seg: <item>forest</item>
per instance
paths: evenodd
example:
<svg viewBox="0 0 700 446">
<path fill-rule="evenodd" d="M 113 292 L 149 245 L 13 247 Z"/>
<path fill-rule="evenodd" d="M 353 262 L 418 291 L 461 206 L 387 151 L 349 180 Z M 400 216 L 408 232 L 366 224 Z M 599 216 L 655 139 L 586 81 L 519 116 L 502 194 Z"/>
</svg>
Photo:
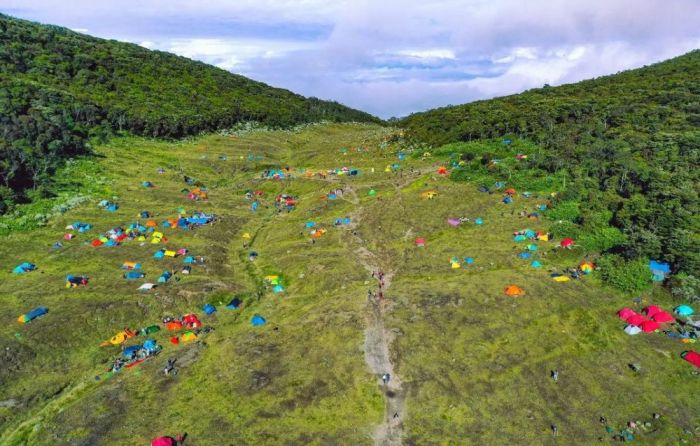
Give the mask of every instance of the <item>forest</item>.
<svg viewBox="0 0 700 446">
<path fill-rule="evenodd" d="M 700 266 L 700 88 L 700 51 L 695 51 L 661 63 L 574 84 L 552 87 L 547 85 L 520 94 L 456 106 L 445 107 L 411 115 L 397 122 L 414 140 L 437 147 L 447 144 L 494 141 L 527 140 L 539 147 L 516 167 L 532 178 L 547 176 L 565 178 L 566 186 L 554 199 L 552 212 L 560 228 L 567 227 L 570 235 L 589 233 L 597 228 L 606 228 L 608 237 L 601 240 L 597 248 L 606 255 L 602 262 L 614 265 L 616 270 L 639 271 L 638 264 L 648 258 L 671 262 L 677 281 L 686 281 L 678 289 L 697 289 Z M 474 168 L 494 155 L 485 151 L 470 162 Z M 452 173 L 455 180 L 465 179 L 469 174 L 468 169 Z"/>
<path fill-rule="evenodd" d="M 286 127 L 308 122 L 329 121 L 380 122 L 377 118 L 334 102 L 304 97 L 286 90 L 272 87 L 206 64 L 163 52 L 149 50 L 136 45 L 86 36 L 61 27 L 44 25 L 0 15 L 0 160 L 0 214 L 14 203 L 51 193 L 51 175 L 67 158 L 89 153 L 90 140 L 103 141 L 112 134 L 123 133 L 159 138 L 177 138 L 230 127 L 242 121 L 256 121 L 271 127 Z"/>
</svg>

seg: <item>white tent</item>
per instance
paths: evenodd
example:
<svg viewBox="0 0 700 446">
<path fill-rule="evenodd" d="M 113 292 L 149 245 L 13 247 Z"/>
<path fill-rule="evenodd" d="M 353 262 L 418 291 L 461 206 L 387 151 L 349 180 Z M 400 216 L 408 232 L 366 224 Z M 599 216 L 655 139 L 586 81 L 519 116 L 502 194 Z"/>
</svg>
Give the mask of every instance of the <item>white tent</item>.
<svg viewBox="0 0 700 446">
<path fill-rule="evenodd" d="M 643 330 L 639 327 L 634 325 L 628 325 L 624 328 L 624 332 L 628 334 L 629 335 L 634 335 L 638 334 Z"/>
<path fill-rule="evenodd" d="M 137 289 L 143 291 L 147 291 L 152 289 L 156 287 L 156 285 L 152 283 L 144 283 Z"/>
</svg>

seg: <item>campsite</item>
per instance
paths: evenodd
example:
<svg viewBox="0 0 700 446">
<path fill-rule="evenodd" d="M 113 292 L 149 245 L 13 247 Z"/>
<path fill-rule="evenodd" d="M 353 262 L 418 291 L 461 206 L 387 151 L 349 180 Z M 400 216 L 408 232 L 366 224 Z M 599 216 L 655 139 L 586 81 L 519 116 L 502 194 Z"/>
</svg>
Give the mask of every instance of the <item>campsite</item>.
<svg viewBox="0 0 700 446">
<path fill-rule="evenodd" d="M 5 239 L 6 265 L 0 285 L 2 334 L 4 400 L 0 410 L 4 444 L 33 444 L 52 437 L 86 445 L 105 437 L 116 443 L 147 443 L 154 433 L 187 431 L 198 445 L 222 444 L 233 431 L 240 443 L 302 443 L 312 438 L 361 444 L 372 443 L 377 427 L 387 423 L 409 443 L 425 444 L 449 434 L 453 438 L 477 436 L 487 445 L 503 440 L 549 445 L 548 426 L 555 421 L 561 432 L 589 443 L 609 435 L 597 419 L 603 415 L 620 430 L 631 420 L 653 423 L 635 436 L 653 445 L 658 438 L 682 438 L 697 422 L 697 368 L 679 356 L 697 345 L 675 342 L 660 332 L 629 337 L 616 313 L 624 306 L 641 310 L 652 303 L 670 312 L 676 307 L 660 285 L 639 297 L 605 287 L 582 248 L 547 235 L 550 220 L 525 217 L 542 201 L 513 194 L 514 203 L 503 204 L 502 195 L 479 192 L 477 184 L 455 182 L 438 170 L 446 160 L 407 156 L 396 172 L 382 169 L 399 151 L 410 153 L 392 129 L 372 125 L 326 124 L 285 131 L 258 131 L 236 140 L 215 134 L 191 141 L 161 142 L 135 138 L 115 139 L 97 149 L 104 158 L 92 162 L 101 186 L 94 193 L 96 203 L 107 197 L 120 205 L 113 213 L 88 203 L 53 219 L 47 226 L 26 232 L 16 231 Z M 315 172 L 336 169 L 336 148 L 359 144 L 368 149 L 351 155 L 357 176 L 297 176 L 270 181 L 259 174 L 284 165 Z M 160 350 L 115 373 L 107 372 L 123 346 L 142 345 L 149 338 Z M 112 247 L 91 246 L 98 234 L 130 226 L 139 233 Z M 208 198 L 194 201 L 183 190 L 185 174 L 207 185 Z M 372 367 L 392 367 L 392 396 L 388 398 Z M 265 154 L 265 163 L 252 170 L 245 156 L 253 146 Z M 194 326 L 163 324 L 163 318 L 189 314 L 197 318 Z M 551 280 L 552 272 L 568 277 L 567 268 L 580 266 L 581 278 L 562 282 Z M 17 314 L 42 307 L 49 312 L 19 325 Z M 401 410 L 400 427 L 386 419 L 386 403 Z M 177 225 L 179 216 L 206 215 L 199 225 Z M 64 288 L 67 274 L 88 279 L 85 285 Z M 155 325 L 161 328 L 142 337 L 122 333 Z M 176 358 L 174 377 L 161 373 L 167 358 Z M 367 289 L 382 290 L 382 301 L 367 299 Z M 12 269 L 29 262 L 37 268 L 18 275 Z M 64 229 L 75 222 L 90 222 L 86 231 Z M 189 417 L 186 413 L 206 407 L 210 417 Z M 141 182 L 158 174 L 157 187 L 143 188 Z M 373 275 L 382 270 L 384 287 L 378 289 Z M 320 197 L 343 189 L 334 201 Z M 560 371 L 557 384 L 548 377 L 551 370 Z M 145 293 L 136 289 L 145 283 L 155 283 Z M 253 198 L 261 203 L 255 213 L 249 207 Z M 231 160 L 224 163 L 212 155 L 223 153 Z M 627 365 L 642 364 L 638 374 Z M 213 329 L 197 336 L 192 330 Z M 662 419 L 648 421 L 656 411 Z"/>
</svg>

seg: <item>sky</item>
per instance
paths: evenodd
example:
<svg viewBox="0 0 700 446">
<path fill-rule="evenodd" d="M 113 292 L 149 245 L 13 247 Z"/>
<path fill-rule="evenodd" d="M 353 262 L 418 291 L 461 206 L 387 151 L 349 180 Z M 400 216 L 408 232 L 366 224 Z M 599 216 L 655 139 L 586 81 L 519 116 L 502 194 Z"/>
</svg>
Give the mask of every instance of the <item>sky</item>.
<svg viewBox="0 0 700 446">
<path fill-rule="evenodd" d="M 258 0 L 0 0 L 0 12 L 17 17 L 64 26 L 89 35 L 136 43 L 147 48 L 169 51 L 308 96 L 334 100 L 387 119 L 431 108 L 520 92 L 531 88 L 569 83 L 657 62 L 700 47 L 700 0 Z"/>
</svg>

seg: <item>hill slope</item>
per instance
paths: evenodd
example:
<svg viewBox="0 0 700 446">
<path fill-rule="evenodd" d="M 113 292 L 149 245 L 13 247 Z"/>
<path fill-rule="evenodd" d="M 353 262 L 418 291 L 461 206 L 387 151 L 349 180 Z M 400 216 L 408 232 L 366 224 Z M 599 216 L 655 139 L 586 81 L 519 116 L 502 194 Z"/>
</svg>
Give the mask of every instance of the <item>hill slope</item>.
<svg viewBox="0 0 700 446">
<path fill-rule="evenodd" d="M 204 131 L 229 127 L 240 121 L 253 120 L 274 126 L 286 126 L 323 120 L 379 122 L 373 116 L 335 103 L 302 96 L 230 73 L 224 70 L 168 53 L 148 50 L 137 45 L 94 38 L 59 27 L 41 25 L 0 15 L 0 101 L 2 134 L 0 144 L 3 161 L 0 165 L 0 181 L 15 191 L 47 182 L 53 167 L 66 157 L 85 152 L 87 138 L 124 130 L 135 134 L 156 137 L 180 137 Z M 0 198 L 12 194 L 6 189 Z"/>
<path fill-rule="evenodd" d="M 390 128 L 362 124 L 313 125 L 297 131 L 254 132 L 234 138 L 215 135 L 179 142 L 117 137 L 94 149 L 100 156 L 81 161 L 69 179 L 93 185 L 92 197 L 33 231 L 17 231 L 3 238 L 4 266 L 0 272 L 0 445 L 147 445 L 154 436 L 189 432 L 188 445 L 391 445 L 594 444 L 618 434 L 630 419 L 641 427 L 633 433 L 640 444 L 697 444 L 700 427 L 696 369 L 679 354 L 696 347 L 658 332 L 628 337 L 615 313 L 620 307 L 656 304 L 670 311 L 677 304 L 661 286 L 642 293 L 643 303 L 633 304 L 633 295 L 601 287 L 599 272 L 568 282 L 555 282 L 548 272 L 578 265 L 587 253 L 582 247 L 558 249 L 559 240 L 513 242 L 513 232 L 525 228 L 546 232 L 552 223 L 509 214 L 513 206 L 533 209 L 547 200 L 515 194 L 516 205 L 503 205 L 501 196 L 477 192 L 475 184 L 451 181 L 436 171 L 442 160 L 415 156 Z M 126 327 L 137 329 L 156 324 L 162 329 L 147 335 L 163 347 L 161 354 L 111 374 L 112 361 L 122 356 L 120 345 L 99 345 Z M 167 241 L 147 232 L 145 241 L 127 238 L 115 246 L 91 246 L 101 233 L 139 221 L 147 210 Z M 203 324 L 197 340 L 185 343 L 184 330 L 168 330 L 162 318 L 195 312 Z M 218 215 L 217 223 L 190 229 L 167 227 L 166 220 L 198 210 Z M 155 251 L 188 248 L 188 255 L 204 258 L 183 275 L 184 256 L 155 258 Z M 184 176 L 194 177 L 208 187 L 208 200 L 190 201 Z M 48 307 L 49 313 L 24 325 L 15 321 L 19 315 L 39 306 Z M 146 277 L 127 281 L 123 262 L 139 262 Z M 379 292 L 373 270 L 386 272 L 383 299 L 368 299 L 368 290 Z M 89 276 L 86 287 L 65 288 L 66 274 Z M 37 263 L 38 271 L 12 275 L 11 267 L 26 261 Z M 278 193 L 296 197 L 294 209 L 276 206 Z M 516 254 L 536 244 L 531 256 L 543 265 L 538 269 Z M 263 277 L 279 274 L 284 291 L 276 293 Z M 508 297 L 503 290 L 512 283 L 525 289 L 524 297 Z M 119 208 L 111 213 L 97 205 L 102 198 L 117 201 Z M 292 167 L 281 179 L 263 178 L 263 172 Z M 78 220 L 94 226 L 84 233 L 65 228 Z M 168 357 L 176 359 L 177 375 L 162 373 Z M 159 284 L 146 294 L 136 290 L 145 281 Z M 334 174 L 343 166 L 359 169 L 358 175 Z M 202 310 L 204 303 L 216 304 L 217 312 L 207 317 Z M 157 282 L 163 271 L 177 271 L 167 283 Z M 125 340 L 129 347 L 144 343 L 146 335 Z M 250 325 L 256 313 L 268 320 L 264 326 Z M 235 296 L 243 302 L 236 310 L 225 307 Z M 393 376 L 386 387 L 379 377 L 387 371 Z M 457 217 L 469 218 L 455 227 L 447 222 Z M 549 378 L 551 369 L 560 371 L 558 383 Z M 560 438 L 552 437 L 550 424 L 557 424 Z M 639 374 L 627 367 L 630 362 L 642 366 Z M 396 172 L 384 167 L 398 162 Z"/>
<path fill-rule="evenodd" d="M 471 166 L 478 171 L 480 160 L 486 164 L 502 148 L 500 138 L 529 140 L 540 146 L 510 172 L 493 165 L 494 174 L 504 177 L 519 172 L 532 176 L 547 175 L 562 178 L 566 185 L 556 201 L 568 203 L 581 209 L 569 217 L 574 224 L 610 225 L 622 231 L 624 238 L 604 247 L 604 251 L 621 254 L 627 258 L 657 257 L 672 263 L 675 270 L 697 275 L 700 270 L 700 101 L 700 50 L 648 67 L 569 85 L 540 88 L 516 95 L 433 110 L 408 116 L 399 122 L 412 137 L 433 145 L 457 143 L 452 149 L 443 149 L 456 155 L 469 150 L 463 144 L 470 142 L 491 142 L 496 144 L 481 149 Z M 470 175 L 468 166 L 453 177 L 459 179 Z"/>
</svg>

